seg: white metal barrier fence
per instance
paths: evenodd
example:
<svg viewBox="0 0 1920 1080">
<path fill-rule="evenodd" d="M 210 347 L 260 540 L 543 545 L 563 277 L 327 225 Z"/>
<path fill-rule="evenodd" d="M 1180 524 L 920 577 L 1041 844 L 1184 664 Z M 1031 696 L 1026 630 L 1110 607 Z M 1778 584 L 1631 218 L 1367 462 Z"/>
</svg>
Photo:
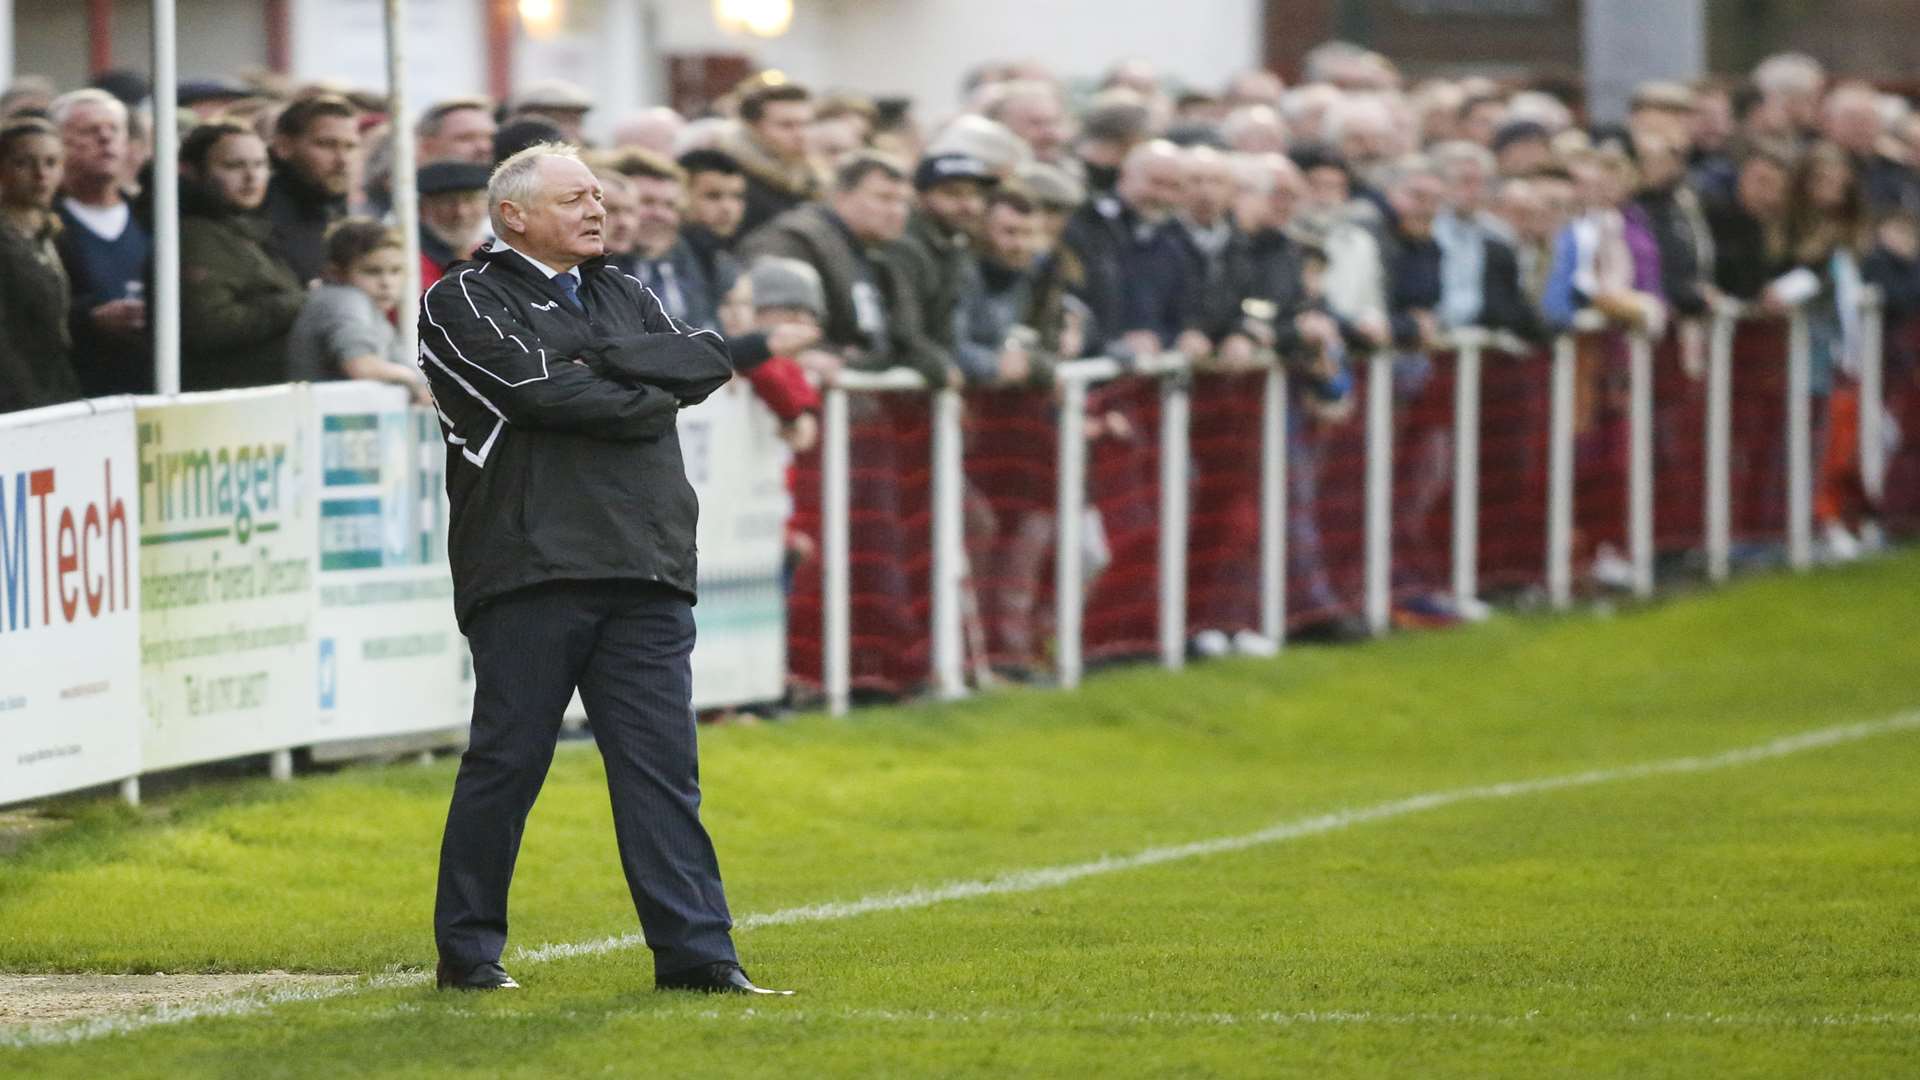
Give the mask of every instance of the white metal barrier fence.
<svg viewBox="0 0 1920 1080">
<path fill-rule="evenodd" d="M 1080 580 L 1088 474 L 1086 419 L 1089 387 L 1125 377 L 1160 380 L 1157 624 L 1158 658 L 1168 669 L 1182 666 L 1187 652 L 1189 381 L 1195 375 L 1183 358 L 1170 353 L 1125 366 L 1105 357 L 1063 363 L 1056 371 L 1055 673 L 1061 686 L 1077 686 L 1084 673 L 1085 595 L 1069 584 Z M 919 374 L 897 369 L 876 373 L 844 372 L 825 392 L 822 458 L 822 684 L 831 713 L 845 714 L 851 699 L 850 395 L 927 394 Z M 960 392 L 945 388 L 932 394 L 931 687 L 943 699 L 968 693 L 960 585 L 966 574 L 962 523 L 965 455 Z M 1454 357 L 1450 590 L 1457 601 L 1478 600 L 1483 360 L 1492 353 L 1531 357 L 1542 351 L 1504 334 L 1469 328 L 1450 335 Z M 1545 532 L 1541 538 L 1546 594 L 1552 607 L 1566 609 L 1574 600 L 1576 352 L 1580 336 L 1610 332 L 1598 317 L 1584 313 L 1571 332 L 1555 338 L 1541 362 L 1550 365 Z M 1702 543 L 1708 579 L 1725 580 L 1731 563 L 1731 436 L 1735 330 L 1743 320 L 1771 318 L 1730 304 L 1713 311 L 1705 335 Z M 1374 635 L 1388 630 L 1392 604 L 1394 430 L 1394 355 L 1383 351 L 1365 359 L 1365 623 Z M 1259 627 L 1276 643 L 1286 631 L 1288 372 L 1269 360 L 1264 382 L 1259 449 Z M 1654 340 L 1643 331 L 1626 331 L 1628 460 L 1625 514 L 1630 593 L 1645 598 L 1655 591 Z M 1797 310 L 1788 317 L 1785 393 L 1786 561 L 1797 570 L 1814 561 L 1811 345 L 1807 317 Z M 1860 385 L 1859 457 L 1864 488 L 1876 498 L 1885 486 L 1886 464 L 1880 421 L 1882 331 L 1878 297 L 1863 301 Z"/>
</svg>

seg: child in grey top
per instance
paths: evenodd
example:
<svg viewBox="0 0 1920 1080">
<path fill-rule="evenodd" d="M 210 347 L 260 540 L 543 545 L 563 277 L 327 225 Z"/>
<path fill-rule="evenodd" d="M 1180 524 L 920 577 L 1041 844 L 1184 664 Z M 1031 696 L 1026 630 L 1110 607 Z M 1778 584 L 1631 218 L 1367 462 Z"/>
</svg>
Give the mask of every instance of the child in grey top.
<svg viewBox="0 0 1920 1080">
<path fill-rule="evenodd" d="M 310 296 L 290 331 L 287 352 L 290 381 L 365 379 L 391 382 L 407 387 L 417 404 L 430 402 L 425 380 L 412 358 L 405 355 L 390 319 L 404 288 L 404 248 L 399 233 L 369 218 L 346 218 L 329 229 L 325 244 L 326 265 L 322 282 Z"/>
</svg>

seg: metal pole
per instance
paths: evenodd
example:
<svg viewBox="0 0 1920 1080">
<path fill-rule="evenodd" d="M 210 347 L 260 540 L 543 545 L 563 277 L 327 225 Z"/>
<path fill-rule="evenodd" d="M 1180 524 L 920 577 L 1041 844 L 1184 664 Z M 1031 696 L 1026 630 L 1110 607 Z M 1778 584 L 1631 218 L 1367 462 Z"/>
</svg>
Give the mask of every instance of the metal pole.
<svg viewBox="0 0 1920 1080">
<path fill-rule="evenodd" d="M 1277 646 L 1285 647 L 1286 566 L 1286 483 L 1287 467 L 1286 414 L 1288 394 L 1286 369 L 1277 363 L 1268 369 L 1265 381 L 1262 417 L 1260 530 L 1261 582 L 1261 628 L 1263 635 Z"/>
<path fill-rule="evenodd" d="M 397 326 L 407 356 L 417 355 L 418 301 L 421 291 L 415 148 L 407 88 L 408 45 L 407 0 L 385 0 L 389 118 L 394 151 L 391 181 L 392 206 L 395 223 L 403 238 L 405 283 L 398 311 Z"/>
<path fill-rule="evenodd" d="M 1452 566 L 1453 590 L 1457 605 L 1466 605 L 1477 598 L 1478 515 L 1480 510 L 1478 485 L 1481 414 L 1482 348 L 1478 343 L 1463 346 L 1456 354 Z"/>
<path fill-rule="evenodd" d="M 180 300 L 177 95 L 176 25 L 174 0 L 152 0 L 152 36 L 153 70 L 152 118 L 154 155 L 152 168 L 154 291 L 148 312 L 153 335 L 154 384 L 159 394 L 178 394 L 180 387 Z"/>
<path fill-rule="evenodd" d="M 932 521 L 932 576 L 931 633 L 937 694 L 945 700 L 966 696 L 962 642 L 960 588 L 965 557 L 962 518 L 961 400 L 959 391 L 950 387 L 936 391 L 933 400 Z"/>
<path fill-rule="evenodd" d="M 1159 633 L 1162 664 L 1169 669 L 1180 669 L 1185 660 L 1189 486 L 1189 431 L 1190 397 L 1186 375 L 1177 372 L 1162 379 L 1161 390 L 1159 565 Z"/>
<path fill-rule="evenodd" d="M 1393 355 L 1382 350 L 1368 356 L 1368 392 L 1366 426 L 1365 501 L 1365 618 L 1371 634 L 1382 635 L 1389 629 L 1391 612 L 1391 560 L 1393 441 Z"/>
<path fill-rule="evenodd" d="M 1078 378 L 1060 383 L 1057 461 L 1055 608 L 1056 612 L 1056 673 L 1060 686 L 1070 689 L 1078 686 L 1082 673 L 1082 626 L 1084 598 L 1082 576 L 1082 528 L 1086 458 L 1085 419 L 1087 384 Z"/>
<path fill-rule="evenodd" d="M 1629 433 L 1628 538 L 1634 596 L 1651 597 L 1654 585 L 1653 458 L 1652 416 L 1653 398 L 1653 342 L 1644 331 L 1634 331 L 1629 337 Z"/>
<path fill-rule="evenodd" d="M 1804 311 L 1796 310 L 1790 324 L 1787 382 L 1787 498 L 1788 562 L 1793 569 L 1806 569 L 1812 562 L 1812 453 L 1811 448 L 1810 339 L 1808 323 Z"/>
<path fill-rule="evenodd" d="M 850 695 L 850 495 L 849 424 L 847 392 L 838 386 L 829 386 L 824 394 L 822 446 L 822 586 L 823 624 L 822 633 L 823 685 L 831 715 L 842 716 L 848 711 Z"/>
<path fill-rule="evenodd" d="M 1729 575 L 1731 518 L 1731 353 L 1736 320 L 1730 313 L 1716 312 L 1712 319 L 1707 368 L 1705 454 L 1705 537 L 1709 580 L 1723 582 Z"/>
<path fill-rule="evenodd" d="M 1547 545 L 1547 577 L 1550 604 L 1558 610 L 1570 607 L 1572 590 L 1571 553 L 1573 523 L 1574 449 L 1573 414 L 1575 383 L 1576 342 L 1571 333 L 1556 338 L 1552 358 L 1550 407 Z"/>
<path fill-rule="evenodd" d="M 8 85 L 12 83 L 14 74 L 13 55 L 14 51 L 14 4 L 13 0 L 0 0 L 0 85 Z"/>
<path fill-rule="evenodd" d="M 1869 519 L 1862 528 L 1862 539 L 1870 550 L 1882 545 L 1877 515 L 1885 487 L 1886 469 L 1883 423 L 1884 308 L 1879 291 L 1873 288 L 1861 306 L 1862 336 L 1859 371 L 1858 426 L 1860 471 L 1863 490 L 1869 507 Z"/>
</svg>

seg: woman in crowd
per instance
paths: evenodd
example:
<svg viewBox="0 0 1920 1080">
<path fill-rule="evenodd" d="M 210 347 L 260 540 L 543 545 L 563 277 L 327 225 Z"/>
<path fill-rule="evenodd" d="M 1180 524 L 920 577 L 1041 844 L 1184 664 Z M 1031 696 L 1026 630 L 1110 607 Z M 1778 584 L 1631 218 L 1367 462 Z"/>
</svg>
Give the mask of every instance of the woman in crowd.
<svg viewBox="0 0 1920 1080">
<path fill-rule="evenodd" d="M 52 208 L 63 174 L 64 153 L 56 128 L 43 119 L 21 117 L 0 124 L 0 413 L 76 399 L 82 395 L 71 362 L 71 341 L 67 321 L 70 287 L 53 241 L 61 226 Z"/>
<path fill-rule="evenodd" d="M 1846 522 L 1866 508 L 1858 470 L 1858 380 L 1863 342 L 1860 308 L 1864 284 L 1860 262 L 1870 239 L 1865 197 L 1853 158 L 1837 145 L 1819 142 L 1800 161 L 1789 193 L 1787 235 L 1792 269 L 1769 286 L 1762 301 L 1777 310 L 1800 305 L 1807 324 L 1811 356 L 1810 387 L 1817 407 L 1824 402 L 1824 430 L 1815 499 L 1815 519 L 1831 556 L 1845 559 L 1859 555 L 1859 543 Z"/>
<path fill-rule="evenodd" d="M 284 381 L 286 338 L 307 297 L 305 285 L 272 249 L 270 224 L 257 213 L 266 196 L 269 169 L 266 145 L 252 129 L 229 121 L 214 121 L 194 129 L 181 143 L 182 192 L 181 253 L 182 385 L 184 389 L 214 389 L 272 384 Z"/>
</svg>

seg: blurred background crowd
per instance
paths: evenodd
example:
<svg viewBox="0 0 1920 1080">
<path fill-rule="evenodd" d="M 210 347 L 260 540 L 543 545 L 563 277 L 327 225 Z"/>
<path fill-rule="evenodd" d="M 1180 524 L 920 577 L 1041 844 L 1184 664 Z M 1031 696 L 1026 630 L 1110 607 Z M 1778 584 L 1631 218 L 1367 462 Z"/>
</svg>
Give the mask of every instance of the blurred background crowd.
<svg viewBox="0 0 1920 1080">
<path fill-rule="evenodd" d="M 1459 327 L 1480 326 L 1540 342 L 1580 314 L 1676 338 L 1697 356 L 1705 316 L 1730 304 L 1807 312 L 1825 435 L 1820 514 L 1829 548 L 1846 555 L 1852 386 L 1862 340 L 1857 299 L 1876 285 L 1894 323 L 1920 308 L 1920 115 L 1909 101 L 1793 53 L 1768 57 L 1741 78 L 1640 82 L 1621 123 L 1590 124 L 1564 89 L 1512 77 L 1405 78 L 1391 57 L 1338 40 L 1311 49 L 1293 86 L 1268 70 L 1224 71 L 1211 83 L 1178 82 L 1145 57 L 1118 61 L 1090 85 L 1072 88 L 1043 61 L 987 62 L 967 73 L 958 113 L 923 117 L 906 98 L 874 99 L 759 71 L 692 116 L 655 106 L 585 125 L 597 100 L 564 80 L 528 82 L 503 101 L 458 96 L 394 118 L 380 93 L 258 76 L 181 83 L 182 387 L 206 389 L 332 378 L 377 378 L 426 392 L 390 321 L 403 293 L 409 245 L 390 225 L 395 140 L 412 140 L 418 164 L 418 255 L 424 287 L 490 237 L 485 189 L 492 164 L 538 141 L 580 143 L 603 185 L 608 256 L 650 286 L 677 319 L 728 334 L 737 364 L 801 450 L 815 439 L 816 385 L 843 369 L 913 368 L 934 385 L 1044 385 L 1062 359 L 1171 353 L 1230 370 L 1283 360 L 1315 417 L 1339 422 L 1357 357 L 1384 349 L 1418 359 Z M 150 86 L 138 75 L 112 71 L 79 88 L 21 76 L 0 96 L 0 411 L 153 388 L 147 308 L 152 270 Z M 1911 379 L 1911 365 L 1896 347 L 1888 378 Z"/>
</svg>

